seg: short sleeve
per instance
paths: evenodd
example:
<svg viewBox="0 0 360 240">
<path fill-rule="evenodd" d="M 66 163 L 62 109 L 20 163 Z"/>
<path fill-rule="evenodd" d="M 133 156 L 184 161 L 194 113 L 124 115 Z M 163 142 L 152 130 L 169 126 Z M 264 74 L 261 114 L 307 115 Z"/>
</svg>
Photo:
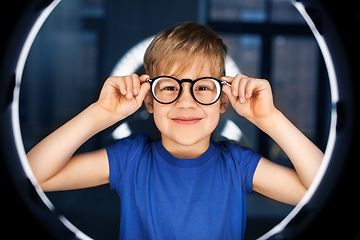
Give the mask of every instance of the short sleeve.
<svg viewBox="0 0 360 240">
<path fill-rule="evenodd" d="M 112 145 L 106 148 L 109 164 L 109 180 L 111 188 L 118 191 L 119 184 L 121 180 L 122 175 L 129 163 L 130 163 L 134 160 L 139 158 L 143 149 L 145 144 L 149 141 L 149 136 L 142 134 L 134 138 L 127 138 L 123 139 Z"/>
<path fill-rule="evenodd" d="M 241 174 L 241 179 L 243 183 L 247 194 L 252 194 L 253 192 L 252 188 L 253 182 L 253 177 L 258 164 L 262 156 L 259 154 L 249 149 L 236 144 L 231 144 L 230 142 L 226 142 L 227 147 L 229 148 L 235 160 L 239 166 L 240 176 Z"/>
</svg>

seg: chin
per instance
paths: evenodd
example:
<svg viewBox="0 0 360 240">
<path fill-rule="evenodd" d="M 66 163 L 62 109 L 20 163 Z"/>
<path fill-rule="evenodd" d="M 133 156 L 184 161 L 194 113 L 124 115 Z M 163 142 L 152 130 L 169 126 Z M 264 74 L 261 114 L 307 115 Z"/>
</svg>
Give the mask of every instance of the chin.
<svg viewBox="0 0 360 240">
<path fill-rule="evenodd" d="M 209 142 L 210 140 L 210 134 L 208 135 L 198 135 L 195 133 L 194 135 L 194 132 L 180 132 L 182 133 L 174 134 L 171 136 L 166 137 L 173 142 L 179 145 L 189 147 L 189 146 L 193 146 L 202 142 Z"/>
</svg>

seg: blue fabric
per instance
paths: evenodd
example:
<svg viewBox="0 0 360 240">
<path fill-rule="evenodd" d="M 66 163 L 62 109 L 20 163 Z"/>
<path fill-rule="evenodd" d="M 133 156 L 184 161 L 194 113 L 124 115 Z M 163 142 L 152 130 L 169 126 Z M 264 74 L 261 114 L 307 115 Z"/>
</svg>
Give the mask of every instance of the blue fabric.
<svg viewBox="0 0 360 240">
<path fill-rule="evenodd" d="M 111 188 L 117 191 L 121 200 L 121 212 L 120 239 L 207 239 L 242 239 L 244 234 L 246 217 L 246 193 L 252 193 L 252 185 L 253 175 L 261 156 L 250 150 L 228 142 L 211 142 L 207 151 L 197 159 L 179 159 L 172 156 L 162 145 L 161 140 L 151 141 L 147 135 L 140 135 L 133 139 L 126 138 L 107 148 L 110 171 L 109 175 Z"/>
</svg>

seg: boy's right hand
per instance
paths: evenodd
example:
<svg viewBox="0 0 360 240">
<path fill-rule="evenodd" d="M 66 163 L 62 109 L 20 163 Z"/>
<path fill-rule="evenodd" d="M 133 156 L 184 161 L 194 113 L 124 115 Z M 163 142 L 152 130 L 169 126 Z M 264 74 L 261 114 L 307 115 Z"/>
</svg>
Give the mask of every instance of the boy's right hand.
<svg viewBox="0 0 360 240">
<path fill-rule="evenodd" d="M 120 76 L 109 77 L 104 84 L 100 94 L 100 96 L 96 104 L 98 105 L 109 113 L 110 113 L 112 119 L 109 119 L 112 124 L 125 118 L 133 113 L 140 108 L 144 99 L 146 95 L 150 89 L 150 84 L 146 82 L 146 79 L 151 78 L 147 75 L 143 75 L 140 77 L 135 73 L 131 75 L 119 77 Z"/>
<path fill-rule="evenodd" d="M 109 168 L 107 155 L 105 149 L 89 153 L 73 156 L 76 150 L 86 141 L 94 135 L 128 116 L 137 110 L 141 106 L 144 99 L 150 88 L 150 84 L 145 81 L 150 77 L 144 74 L 139 78 L 135 73 L 130 76 L 118 77 L 111 77 L 107 79 L 103 86 L 98 101 L 91 105 L 82 112 L 51 134 L 35 146 L 32 150 L 27 153 L 28 160 L 40 186 L 46 191 L 54 191 L 74 189 L 90 187 L 104 184 L 109 182 Z"/>
</svg>

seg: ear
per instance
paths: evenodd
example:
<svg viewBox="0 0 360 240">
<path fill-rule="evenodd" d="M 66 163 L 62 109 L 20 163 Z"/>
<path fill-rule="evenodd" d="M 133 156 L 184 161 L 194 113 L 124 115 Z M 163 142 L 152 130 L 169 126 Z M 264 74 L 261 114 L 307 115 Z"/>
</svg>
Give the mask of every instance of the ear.
<svg viewBox="0 0 360 240">
<path fill-rule="evenodd" d="M 153 102 L 154 100 L 150 92 L 148 92 L 144 99 L 145 106 L 147 110 L 149 113 L 153 113 Z"/>
<path fill-rule="evenodd" d="M 227 109 L 229 105 L 230 102 L 227 96 L 225 95 L 227 94 L 222 93 L 220 99 L 220 113 L 224 113 Z"/>
</svg>

